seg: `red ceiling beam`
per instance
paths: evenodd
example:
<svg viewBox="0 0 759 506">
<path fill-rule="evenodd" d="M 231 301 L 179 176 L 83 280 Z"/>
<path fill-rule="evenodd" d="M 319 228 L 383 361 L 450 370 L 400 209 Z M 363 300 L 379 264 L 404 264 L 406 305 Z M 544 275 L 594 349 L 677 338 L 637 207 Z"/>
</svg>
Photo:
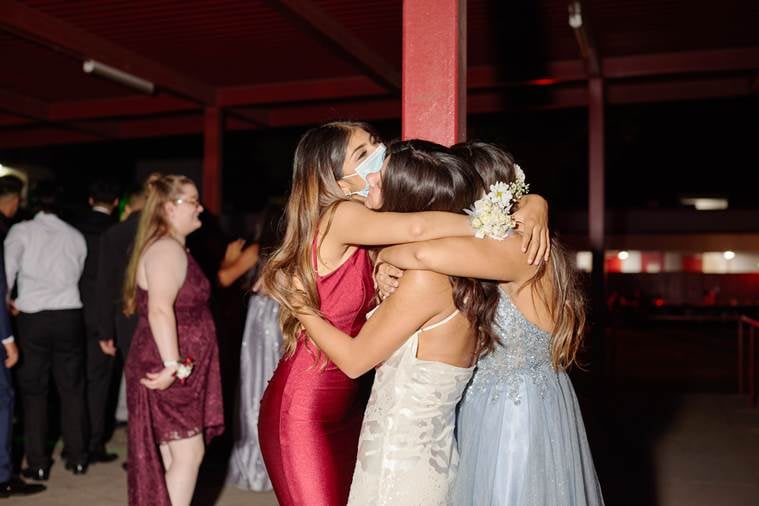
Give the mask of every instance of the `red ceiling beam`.
<svg viewBox="0 0 759 506">
<path fill-rule="evenodd" d="M 49 115 L 50 119 L 63 121 L 85 119 L 160 115 L 198 110 L 197 104 L 178 97 L 163 94 L 154 96 L 134 96 L 103 99 L 96 99 L 60 102 L 50 103 L 49 108 Z"/>
<path fill-rule="evenodd" d="M 35 121 L 17 116 L 13 115 L 0 115 L 0 128 L 7 127 L 15 127 L 33 125 Z"/>
<path fill-rule="evenodd" d="M 522 86 L 527 85 L 548 86 L 568 82 L 583 81 L 587 79 L 587 73 L 582 60 L 565 60 L 563 61 L 551 61 L 546 64 L 544 73 L 527 80 L 521 79 L 510 79 L 501 72 L 496 66 L 490 65 L 475 66 L 468 69 L 467 81 L 469 90 L 510 86 Z"/>
<path fill-rule="evenodd" d="M 216 100 L 219 107 L 240 107 L 256 105 L 288 104 L 315 101 L 327 101 L 388 95 L 386 90 L 364 75 L 339 78 L 262 84 L 249 86 L 224 87 L 217 89 Z M 669 53 L 657 55 L 637 55 L 602 59 L 602 65 L 605 77 L 615 79 L 669 75 L 759 69 L 759 48 Z M 141 96 L 51 103 L 48 107 L 49 119 L 61 121 L 170 114 L 200 110 L 195 103 L 166 94 L 149 97 Z M 511 80 L 491 64 L 469 68 L 467 79 L 470 91 L 529 85 L 552 87 L 557 84 L 586 81 L 587 73 L 582 59 L 547 62 L 544 75 L 528 80 Z M 25 108 L 23 101 L 3 99 L 0 91 L 0 104 L 8 102 L 14 109 Z M 262 114 L 253 122 L 265 125 L 267 120 Z M 30 105 L 32 112 L 40 112 L 41 106 Z M 754 91 L 759 91 L 759 78 L 753 86 Z M 492 101 L 501 95 L 495 95 L 485 100 Z M 569 103 L 575 103 L 576 97 L 569 99 Z"/>
<path fill-rule="evenodd" d="M 606 96 L 608 103 L 616 105 L 647 102 L 671 101 L 740 96 L 750 94 L 750 79 L 746 76 L 733 78 L 714 78 L 682 79 L 675 82 L 634 83 L 607 81 Z M 269 127 L 281 127 L 316 124 L 335 119 L 362 119 L 370 121 L 401 118 L 401 103 L 399 98 L 382 98 L 279 106 L 266 111 L 265 117 Z M 505 90 L 477 90 L 469 92 L 468 109 L 471 114 L 495 113 L 516 108 L 545 110 L 588 107 L 588 86 L 581 82 L 574 85 L 546 87 L 529 96 L 529 102 L 522 100 L 516 102 Z M 121 139 L 157 137 L 175 135 L 199 135 L 203 130 L 203 116 L 198 109 L 189 114 L 132 118 L 116 122 L 96 123 L 88 122 L 79 125 L 93 129 L 97 128 L 111 133 L 113 137 Z M 54 129 L 47 125 L 0 129 L 0 148 L 99 141 L 104 137 L 77 132 Z M 253 129 L 251 123 L 228 118 L 226 128 L 230 130 Z M 238 113 L 255 114 L 262 112 L 255 109 L 237 109 Z"/>
<path fill-rule="evenodd" d="M 82 132 L 56 128 L 48 126 L 43 127 L 7 130 L 0 130 L 0 148 L 11 148 L 32 147 L 55 144 L 73 144 L 97 141 L 102 141 L 102 138 L 92 135 L 86 134 Z"/>
<path fill-rule="evenodd" d="M 729 78 L 699 79 L 652 83 L 632 83 L 614 82 L 610 83 L 607 89 L 607 98 L 609 103 L 616 104 L 625 104 L 688 100 L 698 100 L 728 97 L 745 96 L 750 94 L 750 80 L 745 77 Z"/>
<path fill-rule="evenodd" d="M 224 87 L 217 89 L 217 103 L 219 107 L 241 106 L 308 101 L 374 96 L 387 94 L 387 90 L 366 76 L 351 76 L 340 78 L 298 81 L 279 83 L 270 83 L 246 86 Z"/>
<path fill-rule="evenodd" d="M 276 5 L 280 7 L 299 22 L 307 26 L 325 40 L 335 47 L 379 83 L 386 87 L 391 91 L 396 92 L 401 89 L 401 78 L 400 73 L 397 69 L 378 54 L 365 45 L 363 41 L 311 0 L 270 0 Z"/>
<path fill-rule="evenodd" d="M 23 96 L 7 90 L 0 89 L 0 110 L 24 117 L 42 121 L 47 121 L 48 117 L 48 104 L 42 101 L 29 97 Z"/>
<path fill-rule="evenodd" d="M 604 58 L 602 62 L 602 72 L 604 77 L 615 79 L 676 74 L 693 73 L 738 71 L 753 70 L 759 70 L 759 48 L 755 47 L 733 49 L 664 53 Z"/>
<path fill-rule="evenodd" d="M 65 129 L 81 132 L 87 135 L 91 135 L 100 138 L 110 138 L 114 137 L 114 133 L 111 129 L 102 127 L 98 125 L 82 125 L 75 123 L 68 123 L 58 122 L 50 119 L 49 114 L 49 105 L 44 102 L 6 90 L 0 89 L 0 109 L 30 120 L 57 125 Z"/>
<path fill-rule="evenodd" d="M 275 127 L 316 124 L 339 119 L 348 120 L 364 120 L 369 121 L 400 118 L 401 108 L 400 100 L 396 98 L 385 98 L 376 100 L 364 100 L 357 102 L 345 102 L 317 104 L 307 104 L 300 106 L 288 106 L 270 110 L 268 114 L 270 126 Z"/>
<path fill-rule="evenodd" d="M 70 24 L 28 7 L 14 0 L 0 0 L 0 28 L 53 49 L 81 59 L 93 59 L 152 82 L 172 92 L 203 104 L 215 104 L 215 90 L 206 84 L 151 60 L 100 37 L 80 29 Z"/>
</svg>

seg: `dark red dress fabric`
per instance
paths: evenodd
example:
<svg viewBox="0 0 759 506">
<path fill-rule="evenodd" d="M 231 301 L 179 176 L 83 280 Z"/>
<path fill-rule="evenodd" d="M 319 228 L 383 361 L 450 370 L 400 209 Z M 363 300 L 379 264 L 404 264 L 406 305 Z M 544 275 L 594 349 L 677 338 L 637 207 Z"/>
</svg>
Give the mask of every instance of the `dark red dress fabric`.
<svg viewBox="0 0 759 506">
<path fill-rule="evenodd" d="M 319 353 L 305 335 L 299 341 L 293 355 L 281 360 L 262 398 L 259 419 L 259 438 L 264 460 L 278 500 L 281 506 L 341 506 L 346 504 L 356 460 L 358 441 L 363 415 L 370 392 L 373 375 L 369 373 L 358 379 L 351 379 L 329 361 L 325 370 L 315 359 Z M 341 266 L 329 275 L 317 277 L 317 286 L 321 302 L 320 312 L 336 327 L 352 336 L 356 336 L 366 320 L 366 314 L 374 305 L 372 266 L 366 250 L 360 248 Z"/>
<path fill-rule="evenodd" d="M 218 351 L 215 327 L 208 305 L 210 283 L 189 253 L 187 274 L 175 300 L 175 312 L 180 355 L 194 359 L 194 369 L 183 385 L 177 380 L 165 391 L 151 390 L 139 383 L 147 372 L 158 372 L 164 367 L 147 318 L 148 293 L 138 287 L 136 293 L 139 319 L 125 367 L 129 418 L 128 429 L 128 488 L 129 504 L 133 506 L 171 506 L 164 478 L 164 469 L 158 446 L 162 443 L 191 437 L 202 433 L 206 443 L 213 437 L 222 433 L 224 428 L 222 395 Z"/>
</svg>

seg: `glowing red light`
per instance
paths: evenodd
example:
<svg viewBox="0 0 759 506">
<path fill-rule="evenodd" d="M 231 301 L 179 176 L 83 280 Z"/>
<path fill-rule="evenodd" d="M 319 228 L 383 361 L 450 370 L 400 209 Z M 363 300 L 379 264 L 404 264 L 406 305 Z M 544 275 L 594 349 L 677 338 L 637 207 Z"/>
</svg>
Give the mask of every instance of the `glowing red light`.
<svg viewBox="0 0 759 506">
<path fill-rule="evenodd" d="M 536 79 L 529 82 L 533 85 L 542 86 L 547 86 L 555 84 L 559 81 L 558 80 L 551 78 L 542 78 L 540 79 Z"/>
</svg>

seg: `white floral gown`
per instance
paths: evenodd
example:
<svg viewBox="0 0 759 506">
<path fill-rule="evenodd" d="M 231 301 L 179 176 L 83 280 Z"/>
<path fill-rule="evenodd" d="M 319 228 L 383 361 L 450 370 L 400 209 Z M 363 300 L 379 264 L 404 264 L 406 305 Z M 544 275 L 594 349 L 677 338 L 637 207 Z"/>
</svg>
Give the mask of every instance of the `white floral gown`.
<svg viewBox="0 0 759 506">
<path fill-rule="evenodd" d="M 448 504 L 449 490 L 454 481 L 458 460 L 454 436 L 455 410 L 474 368 L 462 368 L 440 362 L 426 361 L 416 358 L 420 333 L 447 323 L 455 316 L 457 311 L 444 320 L 417 331 L 377 369 L 371 394 L 364 417 L 359 441 L 358 456 L 350 492 L 349 505 L 357 506 L 406 505 L 435 506 Z"/>
</svg>

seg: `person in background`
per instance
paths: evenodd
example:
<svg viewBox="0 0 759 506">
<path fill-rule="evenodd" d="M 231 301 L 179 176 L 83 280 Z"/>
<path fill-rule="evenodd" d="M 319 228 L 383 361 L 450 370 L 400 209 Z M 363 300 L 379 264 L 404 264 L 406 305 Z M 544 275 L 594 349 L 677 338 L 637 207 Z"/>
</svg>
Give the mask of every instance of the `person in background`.
<svg viewBox="0 0 759 506">
<path fill-rule="evenodd" d="M 132 190 L 127 197 L 122 221 L 112 226 L 102 234 L 100 240 L 101 260 L 98 265 L 97 288 L 98 298 L 97 317 L 98 333 L 102 345 L 114 356 L 119 349 L 125 362 L 137 320 L 136 316 L 126 317 L 121 310 L 123 304 L 121 290 L 132 246 L 137 230 L 141 210 L 145 202 L 145 192 L 143 186 Z"/>
<path fill-rule="evenodd" d="M 87 255 L 82 276 L 79 282 L 79 288 L 83 306 L 83 312 L 86 336 L 86 383 L 89 430 L 88 454 L 90 463 L 101 462 L 110 462 L 118 458 L 116 454 L 107 452 L 105 448 L 108 397 L 111 390 L 112 375 L 114 363 L 114 353 L 107 340 L 101 340 L 98 331 L 96 306 L 99 296 L 97 288 L 97 276 L 101 258 L 100 243 L 101 235 L 115 222 L 112 213 L 118 202 L 118 187 L 109 181 L 99 180 L 93 182 L 89 188 L 89 203 L 90 209 L 75 225 L 84 236 L 87 244 Z"/>
<path fill-rule="evenodd" d="M 100 238 L 101 260 L 98 265 L 97 286 L 97 325 L 101 348 L 113 357 L 118 351 L 121 356 L 121 362 L 125 363 L 138 319 L 136 315 L 126 316 L 121 309 L 123 305 L 121 290 L 137 228 L 141 211 L 145 203 L 145 188 L 141 185 L 132 188 L 127 194 L 121 222 L 110 227 Z M 125 382 L 122 373 L 116 415 L 116 422 L 126 422 L 128 415 L 126 404 Z"/>
<path fill-rule="evenodd" d="M 51 369 L 63 408 L 61 412 L 63 437 L 68 456 L 65 468 L 76 474 L 86 474 L 88 464 L 84 433 L 85 403 L 83 323 L 81 311 L 82 305 L 78 285 L 82 273 L 87 252 L 85 239 L 79 231 L 62 221 L 56 214 L 56 187 L 47 182 L 39 182 L 33 194 L 33 206 L 37 211 L 33 219 L 13 225 L 5 239 L 5 266 L 9 291 L 18 283 L 18 296 L 10 305 L 19 312 L 17 317 L 19 346 L 23 359 L 19 366 L 17 376 L 24 412 L 24 434 L 28 467 L 21 473 L 26 477 L 42 481 L 47 480 L 52 462 L 46 448 L 48 412 L 48 389 Z"/>
<path fill-rule="evenodd" d="M 265 468 L 258 440 L 258 416 L 261 396 L 279 361 L 282 336 L 279 327 L 279 304 L 260 290 L 259 275 L 266 258 L 279 243 L 281 238 L 279 224 L 284 211 L 281 206 L 270 204 L 263 212 L 261 228 L 256 241 L 244 248 L 242 239 L 229 244 L 225 260 L 218 272 L 219 283 L 223 286 L 228 286 L 241 277 L 245 277 L 245 289 L 253 292 L 249 298 L 240 356 L 240 379 L 235 414 L 234 446 L 231 454 L 227 475 L 227 482 L 245 490 L 260 491 L 271 490 L 272 486 Z"/>
<path fill-rule="evenodd" d="M 12 224 L 12 221 L 18 212 L 23 188 L 23 181 L 16 176 L 12 175 L 0 176 L 0 240 L 4 240 Z"/>
<path fill-rule="evenodd" d="M 0 339 L 3 345 L 0 349 L 0 358 L 3 362 L 0 366 L 0 499 L 16 495 L 29 495 L 44 491 L 46 487 L 40 484 L 28 484 L 13 474 L 12 453 L 12 434 L 13 414 L 15 397 L 10 370 L 18 361 L 19 355 L 5 301 L 7 297 L 7 288 L 4 265 L 4 257 L 2 244 L 0 241 L 0 292 L 3 302 L 0 306 Z M 0 177 L 0 225 L 3 240 L 7 233 L 6 222 L 14 218 L 19 206 L 20 196 L 23 185 L 22 181 L 14 176 Z"/>
<path fill-rule="evenodd" d="M 146 205 L 142 212 L 124 283 L 124 313 L 140 315 L 125 368 L 130 417 L 128 442 L 129 460 L 137 464 L 128 466 L 129 505 L 172 506 L 190 506 L 206 442 L 223 432 L 224 427 L 218 350 L 214 323 L 208 306 L 210 283 L 186 248 L 186 237 L 201 226 L 199 215 L 203 210 L 196 187 L 190 179 L 180 175 L 165 175 L 149 179 Z"/>
</svg>

